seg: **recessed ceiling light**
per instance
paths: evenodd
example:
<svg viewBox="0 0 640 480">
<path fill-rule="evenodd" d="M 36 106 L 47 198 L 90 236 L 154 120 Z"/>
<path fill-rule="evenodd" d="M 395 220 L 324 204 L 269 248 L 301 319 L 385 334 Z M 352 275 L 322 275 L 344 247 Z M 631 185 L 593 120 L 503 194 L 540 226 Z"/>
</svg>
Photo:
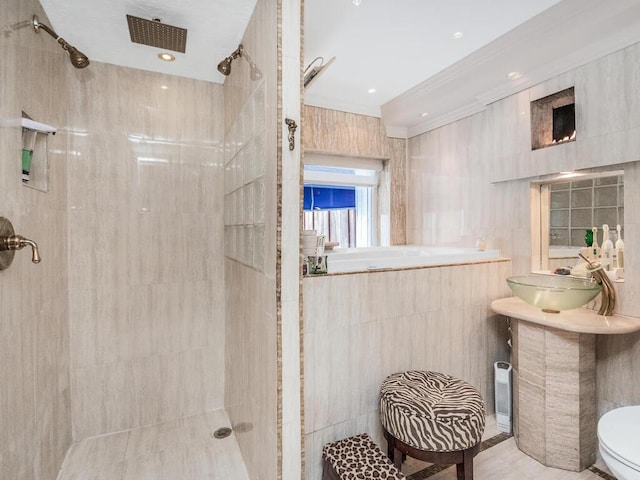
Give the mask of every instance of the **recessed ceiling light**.
<svg viewBox="0 0 640 480">
<path fill-rule="evenodd" d="M 352 0 L 352 4 L 356 6 L 359 6 L 360 5 L 362 0 Z"/>
<path fill-rule="evenodd" d="M 519 78 L 521 76 L 520 72 L 516 71 L 512 71 L 507 74 L 507 76 L 508 78 L 513 79 Z"/>
<path fill-rule="evenodd" d="M 368 91 L 368 93 L 372 94 L 376 92 L 376 89 L 374 88 L 370 88 Z"/>
<path fill-rule="evenodd" d="M 164 52 L 157 55 L 159 59 L 170 62 L 175 60 L 175 56 L 169 53 Z"/>
<path fill-rule="evenodd" d="M 166 85 L 161 85 L 161 86 L 160 88 L 164 90 L 167 90 L 169 87 Z"/>
<path fill-rule="evenodd" d="M 461 38 L 463 36 L 463 32 L 458 31 L 453 34 L 453 38 L 456 39 Z"/>
<path fill-rule="evenodd" d="M 420 117 L 424 117 L 428 116 L 428 112 L 424 112 L 420 114 Z"/>
</svg>

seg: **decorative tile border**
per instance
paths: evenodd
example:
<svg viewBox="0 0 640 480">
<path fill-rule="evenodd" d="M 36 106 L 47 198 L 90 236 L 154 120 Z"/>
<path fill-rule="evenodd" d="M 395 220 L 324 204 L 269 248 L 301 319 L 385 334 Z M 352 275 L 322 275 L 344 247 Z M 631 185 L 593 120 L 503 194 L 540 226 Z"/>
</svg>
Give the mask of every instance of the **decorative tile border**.
<svg viewBox="0 0 640 480">
<path fill-rule="evenodd" d="M 602 478 L 606 480 L 616 480 L 616 477 L 613 476 L 607 473 L 592 465 L 592 466 L 588 467 L 588 470 Z"/>
</svg>

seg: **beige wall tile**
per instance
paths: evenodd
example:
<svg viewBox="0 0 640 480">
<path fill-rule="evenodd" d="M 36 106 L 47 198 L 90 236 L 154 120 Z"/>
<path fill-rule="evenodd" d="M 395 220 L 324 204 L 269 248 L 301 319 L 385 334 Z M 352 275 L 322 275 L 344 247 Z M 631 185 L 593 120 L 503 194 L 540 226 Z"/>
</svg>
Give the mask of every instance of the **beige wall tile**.
<svg viewBox="0 0 640 480">
<path fill-rule="evenodd" d="M 54 41 L 46 36 L 36 35 L 30 27 L 5 32 L 0 37 L 0 122 L 3 126 L 0 131 L 0 215 L 12 221 L 16 233 L 37 241 L 43 262 L 35 266 L 27 249 L 16 252 L 12 266 L 0 272 L 0 383 L 2 387 L 0 398 L 0 478 L 45 479 L 55 478 L 71 440 L 68 309 L 67 230 L 67 177 L 68 105 L 67 74 L 72 68 Z M 23 110 L 37 120 L 58 127 L 58 134 L 46 138 L 50 169 L 48 193 L 22 186 L 19 153 L 21 149 L 21 128 L 7 126 L 19 121 Z M 8 0 L 0 5 L 0 17 L 4 26 L 15 25 L 30 19 L 36 13 L 44 23 L 50 23 L 40 4 L 34 0 Z"/>
<path fill-rule="evenodd" d="M 403 139 L 392 139 L 388 139 L 390 151 L 390 157 L 389 166 L 391 179 L 390 200 L 390 225 L 391 245 L 403 245 L 407 244 L 406 237 L 406 207 L 407 201 L 406 197 L 407 173 L 407 163 L 406 159 L 407 141 Z"/>
<path fill-rule="evenodd" d="M 243 62 L 225 81 L 225 107 L 229 152 L 225 161 L 229 171 L 225 178 L 226 206 L 230 210 L 225 216 L 225 238 L 237 244 L 226 249 L 226 376 L 229 380 L 225 397 L 232 423 L 251 426 L 237 436 L 252 479 L 298 478 L 301 461 L 299 323 L 298 289 L 300 276 L 298 248 L 299 194 L 299 149 L 289 152 L 283 125 L 285 116 L 300 120 L 299 92 L 290 89 L 299 89 L 300 64 L 300 3 L 258 2 L 242 42 L 248 54 L 262 72 L 262 81 L 252 80 L 248 67 Z"/>
<path fill-rule="evenodd" d="M 240 62 L 225 81 L 224 90 L 226 137 L 229 148 L 226 163 L 231 172 L 225 177 L 226 207 L 232 210 L 225 213 L 225 315 L 226 319 L 225 342 L 225 404 L 251 479 L 276 479 L 278 469 L 277 372 L 276 251 L 277 152 L 275 120 L 277 116 L 277 40 L 278 4 L 259 0 L 242 42 L 246 51 L 262 73 L 262 81 L 252 80 L 247 62 Z M 253 205 L 243 205 L 245 200 Z"/>
<path fill-rule="evenodd" d="M 407 213 L 407 243 L 472 246 L 475 238 L 486 234 L 489 248 L 499 248 L 502 254 L 511 258 L 514 274 L 528 273 L 531 267 L 530 184 L 528 177 L 583 168 L 617 165 L 625 170 L 625 234 L 626 252 L 625 283 L 615 285 L 619 296 L 618 312 L 640 317 L 640 305 L 631 294 L 640 282 L 640 269 L 634 247 L 640 237 L 638 214 L 640 179 L 640 144 L 638 132 L 640 121 L 637 108 L 639 67 L 640 45 L 636 44 L 542 83 L 518 94 L 490 105 L 484 112 L 408 140 Z M 599 337 L 597 341 L 597 408 L 600 415 L 617 406 L 640 403 L 640 391 L 631 378 L 640 359 L 637 335 Z M 574 143 L 532 151 L 529 133 L 530 112 L 528 102 L 576 85 L 576 120 L 578 127 L 577 139 Z M 507 272 L 498 274 L 497 280 L 504 284 Z M 511 295 L 503 286 L 502 296 Z M 484 272 L 480 278 L 488 278 Z"/>
<path fill-rule="evenodd" d="M 379 118 L 316 107 L 308 105 L 304 107 L 303 144 L 305 151 L 332 155 L 353 156 L 376 158 L 389 158 L 389 148 L 384 127 Z"/>
<path fill-rule="evenodd" d="M 71 338 L 73 429 L 76 439 L 167 421 L 223 406 L 224 325 L 222 251 L 223 177 L 222 154 L 223 123 L 222 112 L 222 86 L 92 62 L 90 70 L 71 72 L 78 87 L 70 112 L 70 129 L 83 134 L 70 136 L 71 164 L 68 174 L 70 252 L 70 326 Z"/>
<path fill-rule="evenodd" d="M 366 431 L 381 443 L 382 437 L 378 419 L 378 393 L 381 382 L 388 374 L 409 369 L 436 370 L 463 378 L 477 387 L 485 399 L 488 411 L 493 411 L 493 361 L 508 360 L 506 322 L 492 313 L 488 307 L 491 300 L 505 296 L 506 281 L 485 281 L 509 274 L 511 266 L 509 260 L 460 266 L 424 268 L 407 270 L 304 278 L 305 362 L 305 398 L 306 466 L 307 478 L 316 479 L 321 477 L 321 451 L 324 444 L 347 436 Z M 481 297 L 471 286 L 471 279 L 478 279 L 482 276 L 484 284 Z"/>
</svg>

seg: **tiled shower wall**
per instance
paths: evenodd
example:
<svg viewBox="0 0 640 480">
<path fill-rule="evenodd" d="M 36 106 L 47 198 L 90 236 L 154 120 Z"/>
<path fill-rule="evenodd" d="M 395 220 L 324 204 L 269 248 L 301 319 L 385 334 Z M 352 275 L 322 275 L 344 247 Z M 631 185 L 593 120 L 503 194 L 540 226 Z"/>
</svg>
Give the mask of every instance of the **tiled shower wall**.
<svg viewBox="0 0 640 480">
<path fill-rule="evenodd" d="M 225 221 L 225 256 L 252 268 L 260 272 L 264 272 L 265 214 L 265 184 L 266 162 L 265 139 L 265 82 L 260 80 L 225 136 L 225 170 L 224 181 L 225 203 L 224 211 Z"/>
<path fill-rule="evenodd" d="M 38 266 L 32 263 L 29 248 L 16 252 L 13 263 L 9 268 L 0 272 L 0 478 L 15 480 L 54 480 L 71 440 L 68 310 L 67 285 L 67 137 L 67 111 L 68 93 L 65 71 L 73 69 L 55 41 L 46 35 L 36 35 L 30 26 L 17 27 L 35 14 L 46 24 L 48 20 L 37 0 L 5 0 L 0 3 L 0 19 L 4 29 L 0 37 L 0 215 L 11 220 L 16 232 L 39 243 L 42 261 Z M 58 127 L 58 134 L 48 137 L 48 156 L 50 164 L 49 189 L 46 193 L 22 186 L 20 160 L 22 129 L 18 126 L 23 109 L 36 120 Z"/>
<path fill-rule="evenodd" d="M 495 361 L 508 359 L 506 323 L 490 310 L 490 301 L 510 295 L 504 278 L 511 275 L 511 263 L 508 259 L 494 262 L 390 271 L 309 277 L 303 278 L 304 306 L 306 480 L 319 480 L 322 474 L 321 453 L 323 444 L 366 431 L 380 446 L 384 446 L 378 411 L 379 388 L 385 377 L 395 372 L 413 369 L 435 370 L 462 378 L 477 387 L 485 400 L 488 412 L 493 412 L 493 365 Z"/>
<path fill-rule="evenodd" d="M 234 61 L 232 73 L 226 78 L 224 86 L 225 121 L 225 153 L 226 167 L 224 189 L 226 194 L 225 227 L 225 310 L 226 320 L 225 351 L 225 404 L 250 476 L 251 480 L 274 480 L 278 471 L 277 378 L 276 246 L 277 207 L 277 166 L 276 123 L 278 95 L 277 48 L 278 2 L 259 0 L 242 41 L 247 56 Z M 247 57 L 253 61 L 259 75 L 252 73 Z"/>
<path fill-rule="evenodd" d="M 69 280 L 73 433 L 76 439 L 158 423 L 223 407 L 224 385 L 223 164 L 223 91 L 220 85 L 93 62 L 86 70 L 69 72 L 67 83 L 75 86 L 70 108 L 68 191 L 70 243 Z"/>
<path fill-rule="evenodd" d="M 265 143 L 265 81 L 260 81 L 242 108 L 225 139 L 225 193 L 225 239 L 228 342 L 226 367 L 230 381 L 226 389 L 226 404 L 250 472 L 265 468 L 269 471 L 274 468 L 276 457 L 275 415 L 276 409 L 276 386 L 275 282 L 265 276 L 265 267 L 274 267 L 265 263 L 266 252 L 265 237 L 265 177 L 267 165 L 273 166 L 273 155 L 268 155 Z M 259 478 L 274 478 L 263 472 Z M 253 120 L 260 118 L 261 123 L 255 125 Z M 245 429 L 237 424 L 251 426 Z"/>
</svg>

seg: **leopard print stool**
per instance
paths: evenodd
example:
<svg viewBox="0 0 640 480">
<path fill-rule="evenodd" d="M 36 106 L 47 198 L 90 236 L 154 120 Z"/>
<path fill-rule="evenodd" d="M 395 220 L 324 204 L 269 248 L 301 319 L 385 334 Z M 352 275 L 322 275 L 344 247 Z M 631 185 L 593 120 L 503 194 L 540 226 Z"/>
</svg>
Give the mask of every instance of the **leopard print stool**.
<svg viewBox="0 0 640 480">
<path fill-rule="evenodd" d="M 386 457 L 369 436 L 365 433 L 325 445 L 322 452 L 323 464 L 323 480 L 400 480 L 406 478 Z"/>
<path fill-rule="evenodd" d="M 457 479 L 462 480 L 473 480 L 473 457 L 478 453 L 485 424 L 484 402 L 478 391 L 471 385 L 457 378 L 437 372 L 423 371 L 408 371 L 394 374 L 386 378 L 382 384 L 380 392 L 380 416 L 388 443 L 388 455 L 398 469 L 405 455 L 432 463 L 457 465 Z"/>
</svg>

